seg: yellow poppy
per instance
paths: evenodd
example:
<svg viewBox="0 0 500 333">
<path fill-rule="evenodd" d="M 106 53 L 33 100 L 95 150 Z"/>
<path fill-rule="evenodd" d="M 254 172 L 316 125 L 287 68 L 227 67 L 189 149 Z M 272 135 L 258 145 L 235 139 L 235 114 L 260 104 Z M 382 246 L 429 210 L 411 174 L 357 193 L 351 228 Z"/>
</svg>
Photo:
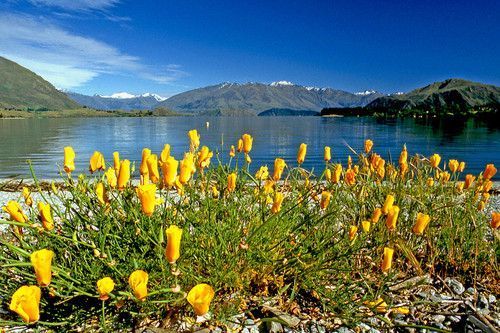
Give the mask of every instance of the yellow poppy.
<svg viewBox="0 0 500 333">
<path fill-rule="evenodd" d="M 179 163 L 173 156 L 169 156 L 162 164 L 161 166 L 163 175 L 163 181 L 164 185 L 168 186 L 169 188 L 174 186 L 177 176 L 177 172 Z"/>
<path fill-rule="evenodd" d="M 180 256 L 180 249 L 182 234 L 182 229 L 175 225 L 171 225 L 166 231 L 167 240 L 167 244 L 165 254 L 167 259 L 170 264 L 174 264 Z"/>
<path fill-rule="evenodd" d="M 52 276 L 51 266 L 52 264 L 52 260 L 54 256 L 54 252 L 46 249 L 42 249 L 34 252 L 30 256 L 30 258 L 32 265 L 34 268 L 37 281 L 40 286 L 44 287 L 48 286 L 51 282 Z"/>
<path fill-rule="evenodd" d="M 140 201 L 143 213 L 148 216 L 152 215 L 154 211 L 156 203 L 156 188 L 157 190 L 156 184 L 148 184 L 146 185 L 139 185 L 136 190 L 138 196 Z"/>
<path fill-rule="evenodd" d="M 394 251 L 393 249 L 388 247 L 384 247 L 384 251 L 382 265 L 382 272 L 387 273 L 391 269 L 392 265 Z"/>
<path fill-rule="evenodd" d="M 306 156 L 307 150 L 307 145 L 304 143 L 302 143 L 299 147 L 298 153 L 297 156 L 297 160 L 298 164 L 302 164 L 304 161 Z"/>
<path fill-rule="evenodd" d="M 109 299 L 109 295 L 114 289 L 115 285 L 113 280 L 109 277 L 105 277 L 97 281 L 97 290 L 99 294 L 99 299 L 104 301 L 105 300 Z"/>
<path fill-rule="evenodd" d="M 133 291 L 136 298 L 140 300 L 144 300 L 147 296 L 148 292 L 147 293 L 148 273 L 142 270 L 135 270 L 137 271 L 132 272 L 129 277 L 129 285 L 130 287 Z"/>
<path fill-rule="evenodd" d="M 248 154 L 252 149 L 253 142 L 253 138 L 251 135 L 247 134 L 243 134 L 242 138 L 241 139 L 243 142 L 243 149 L 244 153 Z"/>
<path fill-rule="evenodd" d="M 103 154 L 97 151 L 94 151 L 94 152 L 90 159 L 89 166 L 89 171 L 92 173 L 96 171 L 103 170 L 105 170 L 106 166 Z"/>
<path fill-rule="evenodd" d="M 40 316 L 39 307 L 41 296 L 41 289 L 37 286 L 22 286 L 13 294 L 9 308 L 20 316 L 25 323 L 33 323 L 38 321 Z"/>
<path fill-rule="evenodd" d="M 119 190 L 124 190 L 127 185 L 130 179 L 130 161 L 128 160 L 122 160 L 120 163 L 120 170 L 118 176 L 117 185 Z"/>
<path fill-rule="evenodd" d="M 54 227 L 54 223 L 53 218 L 51 212 L 51 206 L 42 202 L 39 202 L 38 205 L 39 214 L 39 218 L 44 228 L 48 231 L 52 230 Z"/>
<path fill-rule="evenodd" d="M 64 147 L 64 169 L 66 173 L 70 173 L 75 170 L 75 164 L 74 160 L 76 156 L 75 152 L 71 146 L 66 146 L 68 147 Z"/>
<path fill-rule="evenodd" d="M 416 222 L 412 229 L 413 233 L 414 233 L 418 235 L 424 234 L 423 233 L 430 221 L 430 216 L 419 212 L 417 215 Z"/>
<path fill-rule="evenodd" d="M 193 308 L 196 315 L 201 316 L 205 315 L 209 311 L 209 307 L 212 300 L 215 295 L 215 293 L 213 289 L 210 285 L 206 284 L 198 284 L 192 288 L 189 292 L 187 296 L 187 300 Z"/>
</svg>

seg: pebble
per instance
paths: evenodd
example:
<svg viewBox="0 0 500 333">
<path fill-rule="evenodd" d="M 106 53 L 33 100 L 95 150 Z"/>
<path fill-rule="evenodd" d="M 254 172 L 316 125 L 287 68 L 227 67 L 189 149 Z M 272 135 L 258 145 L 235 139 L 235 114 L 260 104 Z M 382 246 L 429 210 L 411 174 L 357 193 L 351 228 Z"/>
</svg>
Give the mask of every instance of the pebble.
<svg viewBox="0 0 500 333">
<path fill-rule="evenodd" d="M 488 301 L 491 305 L 492 304 L 496 302 L 496 297 L 493 295 L 489 295 L 488 297 Z"/>
<path fill-rule="evenodd" d="M 489 308 L 489 304 L 488 300 L 484 294 L 480 294 L 478 299 L 478 303 L 477 305 L 479 309 L 487 309 Z"/>
<path fill-rule="evenodd" d="M 445 321 L 446 317 L 443 315 L 437 315 L 433 317 L 433 319 L 434 323 L 438 324 L 439 323 L 443 323 Z"/>
<path fill-rule="evenodd" d="M 268 333 L 280 333 L 284 332 L 283 327 L 280 323 L 272 321 L 270 321 L 266 323 L 266 328 Z"/>
<path fill-rule="evenodd" d="M 445 282 L 448 286 L 455 294 L 460 295 L 465 292 L 465 288 L 462 283 L 455 279 L 451 278 L 446 278 L 444 282 Z"/>
</svg>

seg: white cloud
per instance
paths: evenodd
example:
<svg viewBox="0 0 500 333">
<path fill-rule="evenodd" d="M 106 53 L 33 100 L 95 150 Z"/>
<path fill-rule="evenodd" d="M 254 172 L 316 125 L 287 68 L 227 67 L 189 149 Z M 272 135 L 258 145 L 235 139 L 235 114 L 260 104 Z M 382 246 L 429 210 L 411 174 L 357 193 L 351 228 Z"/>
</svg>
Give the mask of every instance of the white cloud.
<svg viewBox="0 0 500 333">
<path fill-rule="evenodd" d="M 27 15 L 0 13 L 0 54 L 13 60 L 39 74 L 57 87 L 68 89 L 80 86 L 101 74 L 108 73 L 120 75 L 137 76 L 160 83 L 167 84 L 187 74 L 176 65 L 168 65 L 163 68 L 156 70 L 142 63 L 140 58 L 126 54 L 115 47 L 94 39 L 73 34 L 57 26 L 43 18 L 37 18 Z"/>
<path fill-rule="evenodd" d="M 113 7 L 121 1 L 119 0 L 28 0 L 33 4 L 41 6 L 45 6 L 56 7 L 71 11 L 79 11 L 100 10 L 104 10 Z"/>
</svg>

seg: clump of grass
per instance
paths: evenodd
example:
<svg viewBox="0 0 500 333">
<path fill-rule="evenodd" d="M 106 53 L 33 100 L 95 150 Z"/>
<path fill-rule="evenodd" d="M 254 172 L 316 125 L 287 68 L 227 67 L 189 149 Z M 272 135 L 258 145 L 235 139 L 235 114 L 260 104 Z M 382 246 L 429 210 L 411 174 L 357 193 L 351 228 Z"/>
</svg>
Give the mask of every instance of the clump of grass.
<svg viewBox="0 0 500 333">
<path fill-rule="evenodd" d="M 187 294 L 195 285 L 208 284 L 216 291 L 210 306 L 211 323 L 224 324 L 236 313 L 255 311 L 266 300 L 291 313 L 302 311 L 317 316 L 333 314 L 348 323 L 356 323 L 373 308 L 365 306 L 382 296 L 390 285 L 401 279 L 424 273 L 441 275 L 460 274 L 467 281 L 491 281 L 491 276 L 498 276 L 499 239 L 490 217 L 482 211 L 488 200 L 492 169 L 487 169 L 470 184 L 463 185 L 460 168 L 418 155 L 408 158 L 405 147 L 397 164 L 384 161 L 372 151 L 368 140 L 363 153 L 356 154 L 357 161 L 348 161 L 347 165 L 332 164 L 326 154 L 325 171 L 316 176 L 290 160 L 281 175 L 279 162 L 268 170 L 260 169 L 256 176 L 234 163 L 209 165 L 212 155 L 208 148 L 200 148 L 197 133 L 190 132 L 191 150 L 180 164 L 180 173 L 170 185 L 167 178 L 157 174 L 158 165 L 169 164 L 169 149 L 154 157 L 146 150 L 137 174 L 132 166 L 132 179 L 139 179 L 143 185 L 134 186 L 128 179 L 120 186 L 121 173 L 129 172 L 115 155 L 115 168 L 106 169 L 103 156 L 96 152 L 90 160 L 91 176 L 74 176 L 71 156 L 67 156 L 63 186 L 40 192 L 44 203 L 50 205 L 53 224 L 37 209 L 26 190 L 23 219 L 12 214 L 0 223 L 10 226 L 0 238 L 0 283 L 4 286 L 0 292 L 1 307 L 7 310 L 13 295 L 22 285 L 39 285 L 30 257 L 33 252 L 46 248 L 54 252 L 50 284 L 42 288 L 40 317 L 26 324 L 13 312 L 0 318 L 1 325 L 32 325 L 60 330 L 72 327 L 115 330 L 175 320 L 196 316 L 186 299 Z M 166 255 L 168 240 L 165 232 L 173 224 L 183 230 L 179 257 L 172 265 Z M 148 273 L 147 298 L 139 300 L 129 284 L 129 275 L 137 269 Z M 96 282 L 109 276 L 115 283 L 106 300 L 99 299 Z M 237 148 L 248 162 L 253 138 L 244 135 Z M 429 224 L 421 234 L 413 231 L 419 212 L 430 217 Z M 136 188 L 155 182 L 154 199 L 139 196 Z M 388 212 L 377 220 L 373 215 L 377 208 L 387 208 Z M 392 261 L 384 257 L 384 247 L 394 250 Z M 307 153 L 302 145 L 298 154 L 301 162 Z M 384 205 L 389 194 L 395 198 L 392 204 Z"/>
</svg>

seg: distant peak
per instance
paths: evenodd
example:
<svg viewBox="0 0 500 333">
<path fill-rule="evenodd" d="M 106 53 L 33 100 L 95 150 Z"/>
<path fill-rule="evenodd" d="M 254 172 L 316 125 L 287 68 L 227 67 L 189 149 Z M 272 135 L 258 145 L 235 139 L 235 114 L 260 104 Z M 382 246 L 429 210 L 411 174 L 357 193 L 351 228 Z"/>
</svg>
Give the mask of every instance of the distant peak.
<svg viewBox="0 0 500 333">
<path fill-rule="evenodd" d="M 287 81 L 275 81 L 277 82 L 273 82 L 269 85 L 272 86 L 291 86 L 296 85 L 291 82 Z"/>
<path fill-rule="evenodd" d="M 135 95 L 133 95 L 126 92 L 118 92 L 120 93 L 115 93 L 111 95 L 99 95 L 100 97 L 107 98 L 123 99 L 134 98 L 137 96 Z"/>
<path fill-rule="evenodd" d="M 141 95 L 135 95 L 125 92 L 118 92 L 120 93 L 115 93 L 111 95 L 95 95 L 103 98 L 122 99 L 128 99 L 142 97 L 148 98 L 146 97 L 152 97 L 156 99 L 158 101 L 162 101 L 166 100 L 166 98 L 156 94 L 152 93 L 145 93 Z"/>
<path fill-rule="evenodd" d="M 366 90 L 362 92 L 356 92 L 355 95 L 365 96 L 370 95 L 377 93 L 376 91 L 372 90 Z"/>
</svg>

